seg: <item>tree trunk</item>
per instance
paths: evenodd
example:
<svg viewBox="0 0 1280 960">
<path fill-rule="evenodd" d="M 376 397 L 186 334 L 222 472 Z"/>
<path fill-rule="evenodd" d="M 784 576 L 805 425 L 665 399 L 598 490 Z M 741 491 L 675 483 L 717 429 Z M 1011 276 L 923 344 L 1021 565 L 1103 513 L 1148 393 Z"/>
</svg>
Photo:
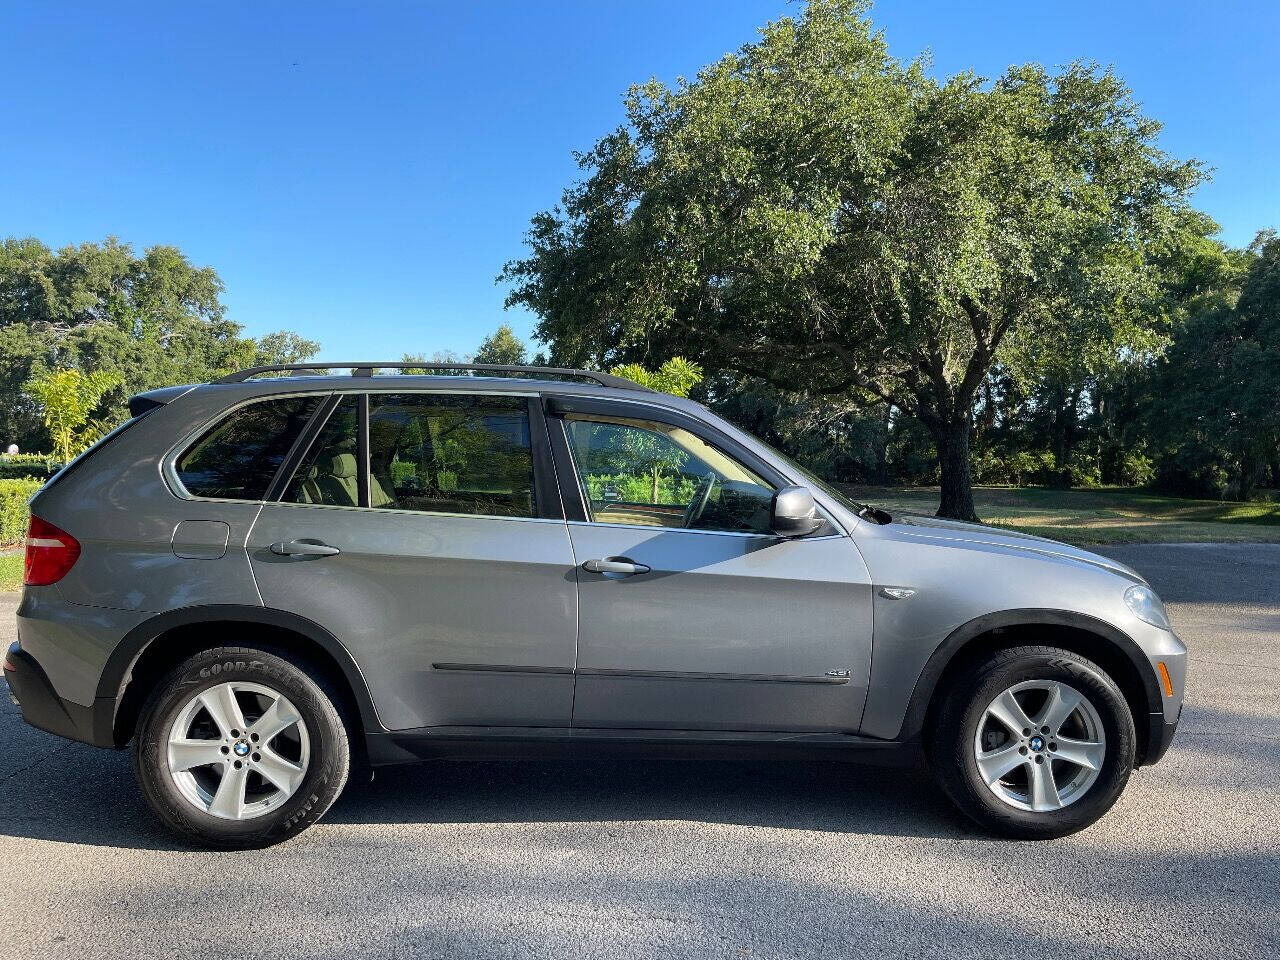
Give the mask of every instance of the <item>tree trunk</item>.
<svg viewBox="0 0 1280 960">
<path fill-rule="evenodd" d="M 1241 455 L 1237 483 L 1237 500 L 1245 502 L 1250 500 L 1256 488 L 1261 472 L 1261 465 L 1258 458 L 1251 452 L 1247 452 Z"/>
<path fill-rule="evenodd" d="M 952 519 L 973 522 L 979 521 L 973 502 L 970 457 L 970 426 L 967 418 L 955 422 L 945 422 L 934 431 L 941 468 L 941 498 L 937 516 Z"/>
</svg>

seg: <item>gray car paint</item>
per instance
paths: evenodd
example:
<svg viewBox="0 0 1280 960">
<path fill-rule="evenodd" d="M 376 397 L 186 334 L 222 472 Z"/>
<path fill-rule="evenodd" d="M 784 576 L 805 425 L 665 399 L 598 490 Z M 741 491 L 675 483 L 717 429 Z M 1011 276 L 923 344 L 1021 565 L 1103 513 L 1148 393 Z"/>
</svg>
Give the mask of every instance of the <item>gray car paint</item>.
<svg viewBox="0 0 1280 960">
<path fill-rule="evenodd" d="M 390 731 L 438 725 L 568 726 L 571 720 L 575 642 L 574 559 L 563 521 L 439 515 L 403 511 L 268 503 L 251 533 L 248 551 L 264 604 L 287 609 L 325 627 L 352 651 L 366 677 L 382 723 Z M 310 538 L 341 549 L 332 557 L 281 557 L 269 551 L 272 542 Z"/>
<path fill-rule="evenodd" d="M 881 526 L 865 524 L 857 531 L 856 542 L 875 578 L 875 657 L 861 729 L 867 735 L 892 738 L 898 736 L 907 703 L 927 660 L 952 632 L 971 620 L 1005 610 L 1056 610 L 1104 620 L 1134 640 L 1152 662 L 1163 660 L 1174 677 L 1176 697 L 1165 697 L 1164 712 L 1170 722 L 1179 716 L 1186 649 L 1175 635 L 1138 620 L 1123 601 L 1126 589 L 1141 579 L 1114 562 L 1062 544 L 1046 551 L 1043 541 L 995 532 L 974 525 L 915 521 Z M 886 597 L 881 589 L 888 586 L 916 590 L 907 601 Z"/>
<path fill-rule="evenodd" d="M 21 645 L 39 661 L 60 697 L 88 706 L 106 661 L 123 635 L 164 611 L 226 603 L 331 612 L 329 627 L 360 667 L 384 724 L 412 726 L 443 722 L 562 723 L 574 669 L 753 675 L 750 681 L 652 676 L 637 683 L 579 679 L 584 717 L 595 723 L 660 723 L 663 698 L 633 691 L 643 685 L 704 691 L 703 724 L 857 730 L 872 737 L 897 737 L 923 666 L 954 629 L 983 616 L 1005 610 L 1057 610 L 1102 620 L 1134 641 L 1149 660 L 1166 662 L 1176 690 L 1162 705 L 1168 720 L 1178 717 L 1185 673 L 1185 648 L 1173 634 L 1137 620 L 1122 601 L 1125 588 L 1140 578 L 1120 564 L 1053 542 L 924 518 L 881 526 L 859 517 L 821 489 L 812 492 L 838 535 L 788 543 L 764 537 L 765 546 L 699 566 L 698 557 L 661 556 L 658 605 L 676 603 L 665 619 L 625 590 L 646 585 L 589 581 L 578 572 L 564 522 L 491 520 L 371 510 L 319 509 L 324 519 L 301 525 L 349 543 L 343 556 L 285 563 L 266 562 L 260 551 L 273 539 L 306 534 L 280 526 L 288 506 L 191 498 L 166 477 L 166 461 L 204 428 L 234 405 L 277 394 L 345 390 L 538 392 L 598 397 L 684 412 L 740 442 L 798 485 L 805 478 L 759 442 L 688 399 L 568 383 L 399 376 L 395 377 L 298 377 L 164 391 L 163 404 L 33 500 L 33 512 L 73 533 L 82 545 L 81 559 L 57 586 L 28 588 L 18 614 Z M 179 555 L 174 532 L 187 521 L 227 524 L 226 551 L 196 550 L 200 558 Z M 464 571 L 455 597 L 423 587 L 418 571 L 436 563 Z M 749 624 L 741 607 L 762 585 L 751 580 L 760 553 L 777 560 Z M 548 668 L 546 674 L 435 668 L 436 664 Z M 849 683 L 805 686 L 795 680 L 847 669 Z M 694 618 L 677 648 L 661 626 L 681 623 L 679 610 Z M 603 527 L 578 535 L 602 553 L 611 547 Z M 690 697 L 671 716 L 692 724 L 699 718 Z M 888 599 L 884 586 L 915 590 L 907 599 Z M 484 708 L 486 699 L 525 701 Z M 640 549 L 631 530 L 620 545 Z M 290 586 L 285 570 L 306 572 Z M 392 592 L 376 587 L 389 576 Z M 438 651 L 414 646 L 428 639 Z M 585 604 L 583 627 L 574 624 Z"/>
<path fill-rule="evenodd" d="M 578 673 L 574 726 L 855 732 L 864 701 L 871 660 L 871 596 L 869 572 L 845 535 L 786 540 L 774 537 L 595 523 L 570 524 L 574 550 L 581 560 L 622 556 L 651 568 L 651 572 L 619 579 L 578 569 Z"/>
</svg>

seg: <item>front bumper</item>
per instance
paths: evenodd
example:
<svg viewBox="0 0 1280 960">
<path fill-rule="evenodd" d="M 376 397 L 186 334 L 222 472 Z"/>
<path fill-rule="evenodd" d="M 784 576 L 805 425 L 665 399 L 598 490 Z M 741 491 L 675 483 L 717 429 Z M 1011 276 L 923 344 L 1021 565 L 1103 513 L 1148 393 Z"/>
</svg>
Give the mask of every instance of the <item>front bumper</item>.
<svg viewBox="0 0 1280 960">
<path fill-rule="evenodd" d="M 1138 765 L 1144 766 L 1156 763 L 1162 758 L 1167 751 L 1173 739 L 1180 721 L 1181 708 L 1173 721 L 1167 720 L 1163 712 L 1152 713 L 1148 715 L 1148 732 L 1147 747 Z"/>
<path fill-rule="evenodd" d="M 63 737 L 87 743 L 95 743 L 93 708 L 68 701 L 58 696 L 43 669 L 33 657 L 14 643 L 8 649 L 4 662 L 4 675 L 9 687 L 11 697 L 19 706 L 24 720 L 32 726 Z"/>
</svg>

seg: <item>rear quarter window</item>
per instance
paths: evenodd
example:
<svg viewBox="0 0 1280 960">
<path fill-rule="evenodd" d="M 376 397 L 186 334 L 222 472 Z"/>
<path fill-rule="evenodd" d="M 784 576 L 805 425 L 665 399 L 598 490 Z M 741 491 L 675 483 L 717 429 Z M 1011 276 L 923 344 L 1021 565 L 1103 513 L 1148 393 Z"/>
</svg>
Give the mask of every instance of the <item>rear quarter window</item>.
<svg viewBox="0 0 1280 960">
<path fill-rule="evenodd" d="M 256 402 L 235 411 L 215 425 L 178 457 L 175 464 L 175 472 L 184 489 L 193 496 L 237 500 L 261 500 L 299 435 L 323 398 L 316 396 L 293 396 Z"/>
</svg>

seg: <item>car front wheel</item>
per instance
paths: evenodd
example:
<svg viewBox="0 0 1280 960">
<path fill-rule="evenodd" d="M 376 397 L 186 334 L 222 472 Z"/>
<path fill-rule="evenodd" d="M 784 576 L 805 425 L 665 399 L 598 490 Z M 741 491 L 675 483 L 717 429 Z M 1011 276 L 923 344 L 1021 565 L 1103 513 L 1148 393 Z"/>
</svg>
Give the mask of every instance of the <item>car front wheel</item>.
<svg viewBox="0 0 1280 960">
<path fill-rule="evenodd" d="M 1096 664 L 1069 650 L 1044 646 L 1025 646 L 996 652 L 947 685 L 929 736 L 931 761 L 939 784 L 959 809 L 987 830 L 1019 839 L 1046 839 L 1067 835 L 1091 825 L 1111 808 L 1124 788 L 1134 765 L 1136 735 L 1129 705 L 1112 679 Z"/>
<path fill-rule="evenodd" d="M 345 784 L 350 760 L 346 732 L 332 699 L 308 672 L 284 657 L 256 648 L 226 647 L 200 652 L 177 667 L 160 682 L 142 712 L 134 747 L 135 771 L 149 806 L 169 828 L 203 845 L 222 849 L 264 847 L 289 839 L 320 818 L 334 802 Z"/>
</svg>

